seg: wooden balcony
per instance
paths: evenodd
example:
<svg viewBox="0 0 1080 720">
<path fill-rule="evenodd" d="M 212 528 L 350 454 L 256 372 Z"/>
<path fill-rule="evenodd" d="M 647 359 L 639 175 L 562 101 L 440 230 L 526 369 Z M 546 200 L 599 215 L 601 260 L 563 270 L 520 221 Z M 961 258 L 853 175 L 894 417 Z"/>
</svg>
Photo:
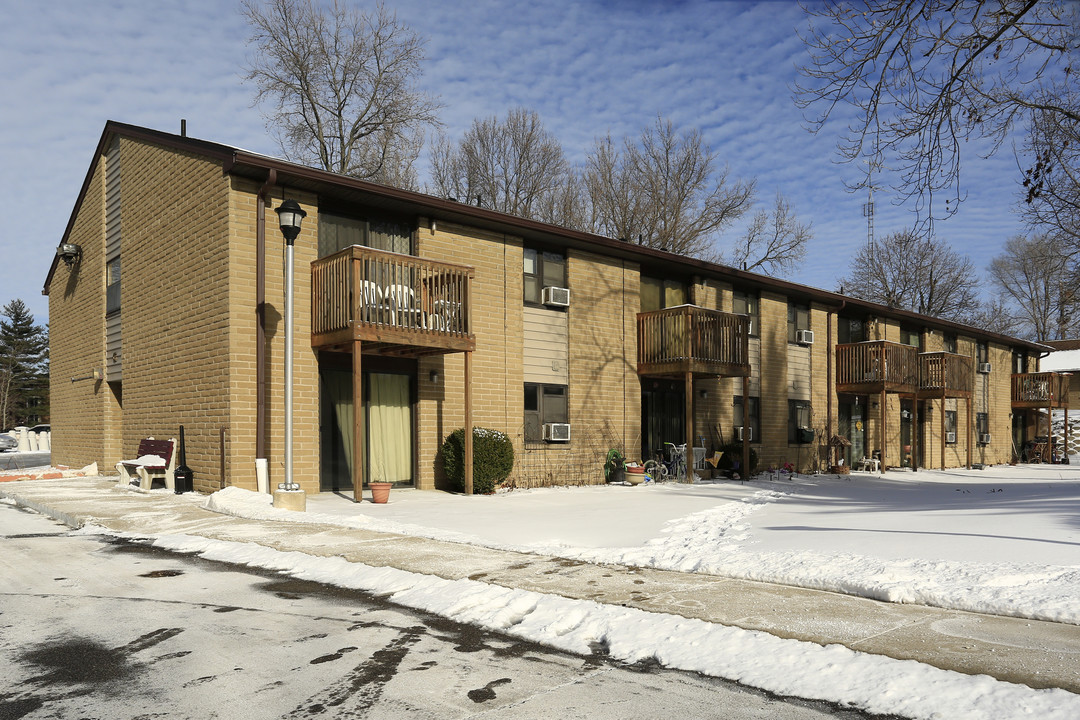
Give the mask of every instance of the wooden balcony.
<svg viewBox="0 0 1080 720">
<path fill-rule="evenodd" d="M 1046 408 L 1057 409 L 1069 407 L 1069 375 L 1053 372 L 1012 374 L 1012 390 L 1011 395 L 1013 408 Z"/>
<path fill-rule="evenodd" d="M 886 393 L 913 394 L 917 391 L 919 366 L 917 347 L 888 341 L 869 341 L 857 343 L 836 345 L 836 389 L 838 393 L 863 394 Z"/>
<path fill-rule="evenodd" d="M 645 376 L 683 377 L 688 373 L 702 376 L 725 377 L 749 377 L 750 373 L 748 340 L 749 336 L 749 317 L 711 310 L 691 305 L 681 306 L 638 314 L 638 374 Z"/>
<path fill-rule="evenodd" d="M 919 354 L 919 394 L 931 397 L 971 397 L 974 381 L 974 371 L 972 358 L 947 352 L 934 352 Z"/>
<path fill-rule="evenodd" d="M 357 340 L 363 341 L 363 353 L 410 357 L 475 350 L 471 319 L 471 285 L 475 271 L 467 266 L 440 262 L 358 246 L 353 246 L 312 262 L 312 346 L 321 349 L 345 349 Z"/>
</svg>

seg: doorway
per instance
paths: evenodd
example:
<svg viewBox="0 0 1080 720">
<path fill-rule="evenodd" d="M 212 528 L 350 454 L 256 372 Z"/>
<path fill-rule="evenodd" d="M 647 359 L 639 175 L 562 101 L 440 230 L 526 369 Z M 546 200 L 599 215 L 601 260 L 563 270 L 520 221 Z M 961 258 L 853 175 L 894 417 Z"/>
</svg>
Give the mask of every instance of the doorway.
<svg viewBox="0 0 1080 720">
<path fill-rule="evenodd" d="M 838 408 L 838 418 L 839 434 L 850 441 L 850 446 L 843 448 L 845 463 L 851 468 L 855 462 L 860 462 L 866 456 L 866 425 L 865 416 L 867 404 L 865 397 L 857 396 L 841 396 Z"/>
<path fill-rule="evenodd" d="M 914 421 L 914 402 L 909 399 L 901 399 L 900 404 L 900 413 L 901 417 L 900 424 L 901 467 L 912 467 L 915 460 L 912 450 L 912 446 Z"/>
<path fill-rule="evenodd" d="M 671 442 L 678 445 L 685 443 L 685 384 L 676 381 L 651 379 L 642 379 L 642 446 L 641 450 L 643 459 L 651 459 L 659 452 L 664 451 L 664 442 Z"/>
<path fill-rule="evenodd" d="M 361 375 L 365 446 L 364 482 L 384 481 L 402 485 L 414 484 L 415 454 L 415 372 L 413 367 L 393 370 L 378 358 L 364 356 L 364 363 L 374 367 Z M 353 492 L 353 445 L 355 410 L 353 406 L 353 377 L 350 355 L 336 356 L 326 353 L 320 359 L 320 492 Z"/>
</svg>

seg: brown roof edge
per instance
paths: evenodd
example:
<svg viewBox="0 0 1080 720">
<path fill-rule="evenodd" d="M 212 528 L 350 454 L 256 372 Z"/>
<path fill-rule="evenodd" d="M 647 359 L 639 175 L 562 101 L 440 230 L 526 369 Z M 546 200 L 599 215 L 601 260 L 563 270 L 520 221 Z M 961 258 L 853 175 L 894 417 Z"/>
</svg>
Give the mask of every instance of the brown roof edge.
<svg viewBox="0 0 1080 720">
<path fill-rule="evenodd" d="M 224 163 L 231 161 L 234 149 L 220 144 L 175 135 L 115 121 L 109 120 L 105 124 L 63 234 L 58 245 L 67 241 L 89 188 L 92 178 L 109 142 L 114 134 L 145 140 L 176 149 L 197 152 L 217 158 Z M 58 259 L 55 254 L 43 286 L 42 295 L 49 295 L 51 283 L 57 267 Z"/>
<path fill-rule="evenodd" d="M 291 177 L 317 183 L 325 183 L 361 191 L 388 199 L 419 206 L 435 217 L 458 216 L 502 226 L 512 233 L 550 237 L 553 241 L 574 242 L 628 258 L 682 266 L 690 275 L 701 274 L 746 286 L 775 290 L 779 293 L 835 307 L 846 302 L 848 307 L 887 317 L 911 320 L 927 327 L 958 331 L 1046 352 L 1052 349 L 1047 345 L 989 332 L 958 323 L 894 308 L 805 285 L 737 269 L 732 267 L 642 246 L 628 242 L 519 217 L 481 207 L 358 179 L 221 144 L 108 120 L 62 239 L 66 241 L 97 165 L 112 134 L 141 139 L 178 150 L 200 153 L 221 160 L 224 172 L 236 172 L 244 166 L 277 171 L 279 185 Z M 47 294 L 57 261 L 55 256 L 42 294 Z"/>
</svg>

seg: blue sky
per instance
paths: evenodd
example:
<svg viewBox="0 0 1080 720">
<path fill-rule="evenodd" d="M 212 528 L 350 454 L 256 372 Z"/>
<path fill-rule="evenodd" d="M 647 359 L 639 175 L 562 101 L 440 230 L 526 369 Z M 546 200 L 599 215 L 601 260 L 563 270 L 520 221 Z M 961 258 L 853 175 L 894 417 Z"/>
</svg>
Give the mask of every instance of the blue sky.
<svg viewBox="0 0 1080 720">
<path fill-rule="evenodd" d="M 482 0 L 459 4 L 402 0 L 386 3 L 407 24 L 428 38 L 424 88 L 440 97 L 446 133 L 457 139 L 477 116 L 501 115 L 516 105 L 536 110 L 573 162 L 582 161 L 597 137 L 635 135 L 661 113 L 681 128 L 698 128 L 736 178 L 757 178 L 759 204 L 770 205 L 778 189 L 815 231 L 804 263 L 789 279 L 830 290 L 847 270 L 849 257 L 866 242 L 865 196 L 848 194 L 842 182 L 857 179 L 866 170 L 836 163 L 835 140 L 844 128 L 837 124 L 811 136 L 790 95 L 805 50 L 796 33 L 804 18 L 795 2 L 768 3 L 553 0 L 543 3 Z M 280 155 L 253 100 L 253 88 L 241 81 L 248 31 L 237 4 L 212 0 L 100 0 L 94 4 L 57 0 L 50 2 L 7 2 L 0 37 L 0 56 L 5 72 L 5 99 L 0 112 L 0 179 L 7 217 L 0 240 L 0 305 L 15 297 L 23 299 L 40 322 L 47 320 L 47 299 L 39 293 L 105 122 L 110 119 L 177 133 L 184 117 L 190 136 Z M 969 255 L 981 272 L 1010 236 L 1023 230 L 1014 213 L 1018 172 L 1009 148 L 997 157 L 983 161 L 973 152 L 963 169 L 967 200 L 958 215 L 937 225 L 937 236 Z M 877 237 L 912 224 L 911 210 L 891 204 L 896 196 L 886 190 L 877 192 Z M 736 240 L 742 228 L 736 225 L 720 242 Z"/>
</svg>

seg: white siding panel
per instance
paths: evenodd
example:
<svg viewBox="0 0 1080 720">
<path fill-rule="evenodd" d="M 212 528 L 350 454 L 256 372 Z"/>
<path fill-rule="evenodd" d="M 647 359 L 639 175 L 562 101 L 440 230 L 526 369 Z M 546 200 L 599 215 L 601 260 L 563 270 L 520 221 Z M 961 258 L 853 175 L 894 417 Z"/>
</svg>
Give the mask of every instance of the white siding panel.
<svg viewBox="0 0 1080 720">
<path fill-rule="evenodd" d="M 789 399 L 800 400 L 811 400 L 810 389 L 810 347 L 789 344 L 787 348 L 787 363 L 788 395 Z"/>
<path fill-rule="evenodd" d="M 525 382 L 532 382 L 568 385 L 568 316 L 566 312 L 524 306 L 523 361 L 523 378 Z"/>
<path fill-rule="evenodd" d="M 106 322 L 106 379 L 109 383 L 122 381 L 122 337 L 121 314 L 116 313 L 107 317 Z"/>
</svg>

